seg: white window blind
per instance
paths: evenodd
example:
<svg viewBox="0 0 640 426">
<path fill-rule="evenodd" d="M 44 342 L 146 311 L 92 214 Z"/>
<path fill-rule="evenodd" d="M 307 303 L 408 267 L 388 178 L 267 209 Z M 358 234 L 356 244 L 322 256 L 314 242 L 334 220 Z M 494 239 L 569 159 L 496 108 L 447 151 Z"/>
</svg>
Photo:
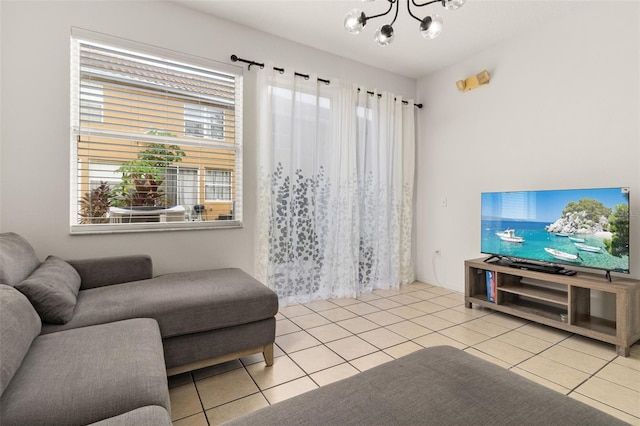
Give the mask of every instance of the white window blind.
<svg viewBox="0 0 640 426">
<path fill-rule="evenodd" d="M 241 69 L 152 47 L 77 31 L 72 35 L 71 112 L 72 127 L 71 214 L 71 233 L 153 230 L 240 226 L 242 218 L 242 185 L 242 82 Z M 224 175 L 224 190 L 219 190 L 224 198 L 208 199 L 211 169 Z M 196 223 L 191 213 L 196 205 L 201 212 Z"/>
</svg>

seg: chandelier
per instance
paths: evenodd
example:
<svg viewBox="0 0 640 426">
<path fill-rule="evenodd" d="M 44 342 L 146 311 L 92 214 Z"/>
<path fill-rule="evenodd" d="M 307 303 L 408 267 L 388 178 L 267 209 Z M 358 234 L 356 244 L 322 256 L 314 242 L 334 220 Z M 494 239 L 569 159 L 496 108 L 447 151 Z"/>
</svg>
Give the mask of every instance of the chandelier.
<svg viewBox="0 0 640 426">
<path fill-rule="evenodd" d="M 346 30 L 353 34 L 357 34 L 361 32 L 367 23 L 370 20 L 388 15 L 395 8 L 395 13 L 391 23 L 380 26 L 377 30 L 374 37 L 375 42 L 382 46 L 387 46 L 394 40 L 394 32 L 393 25 L 397 19 L 401 0 L 385 0 L 389 3 L 389 7 L 386 12 L 379 14 L 370 16 L 366 16 L 362 10 L 356 8 L 351 10 L 345 17 L 344 24 Z M 406 0 L 408 13 L 413 18 L 420 22 L 419 29 L 423 37 L 427 39 L 432 39 L 438 36 L 441 32 L 443 23 L 442 19 L 439 15 L 435 14 L 428 15 L 421 19 L 413 13 L 411 7 L 422 7 L 436 3 L 440 3 L 445 8 L 449 10 L 456 10 L 465 4 L 466 0 L 432 0 L 422 4 L 418 4 L 415 0 Z M 364 2 L 371 2 L 375 0 L 361 0 Z"/>
</svg>

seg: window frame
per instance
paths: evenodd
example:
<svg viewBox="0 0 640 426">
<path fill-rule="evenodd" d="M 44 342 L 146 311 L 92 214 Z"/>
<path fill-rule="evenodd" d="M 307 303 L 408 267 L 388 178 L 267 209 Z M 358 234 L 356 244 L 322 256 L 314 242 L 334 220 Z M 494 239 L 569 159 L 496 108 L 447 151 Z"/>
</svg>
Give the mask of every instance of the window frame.
<svg viewBox="0 0 640 426">
<path fill-rule="evenodd" d="M 71 36 L 71 69 L 70 76 L 71 114 L 70 149 L 71 153 L 69 212 L 70 234 L 87 234 L 140 232 L 238 228 L 243 227 L 242 207 L 243 203 L 243 187 L 242 182 L 243 164 L 243 67 L 221 63 L 212 60 L 165 49 L 72 27 Z M 231 200 L 224 201 L 233 204 L 234 217 L 230 220 L 210 220 L 197 222 L 191 221 L 186 216 L 184 221 L 176 222 L 104 223 L 80 224 L 80 199 L 82 195 L 80 173 L 81 167 L 87 167 L 86 162 L 83 166 L 78 152 L 81 135 L 100 137 L 105 136 L 105 131 L 98 129 L 94 131 L 85 127 L 81 128 L 80 73 L 80 43 L 92 43 L 101 44 L 114 49 L 121 49 L 131 52 L 154 56 L 166 61 L 204 68 L 215 73 L 228 74 L 234 78 L 233 117 L 232 128 L 225 120 L 224 131 L 231 128 L 234 134 L 230 137 L 225 132 L 223 140 L 213 143 L 198 141 L 196 136 L 186 134 L 174 141 L 181 146 L 189 146 L 199 143 L 209 149 L 220 149 L 227 153 L 234 176 Z M 205 169 L 212 166 L 204 161 L 197 172 L 198 180 L 197 188 L 199 200 L 204 200 L 203 186 Z M 167 143 L 166 138 L 162 141 L 157 135 L 141 135 L 134 137 L 137 141 L 149 143 Z M 193 168 L 185 164 L 184 168 Z M 224 108 L 219 110 L 224 114 Z M 130 136 L 125 135 L 123 140 Z"/>
<path fill-rule="evenodd" d="M 175 188 L 171 188 L 175 190 L 175 204 L 170 205 L 183 205 L 182 203 L 178 203 L 178 201 L 181 196 L 181 192 L 179 183 L 181 174 L 187 171 L 191 172 L 195 172 L 196 180 L 198 183 L 200 180 L 200 170 L 195 167 L 177 165 L 173 166 L 169 166 L 168 169 L 175 170 Z M 196 193 L 196 199 L 199 200 L 201 191 L 200 185 L 195 185 Z M 188 206 L 192 209 L 195 204 L 189 204 Z M 169 190 L 165 188 L 165 191 L 169 192 Z M 166 180 L 164 186 L 166 187 Z M 169 200 L 173 202 L 173 199 Z"/>
<path fill-rule="evenodd" d="M 204 187 L 205 192 L 204 197 L 205 202 L 222 202 L 224 203 L 233 202 L 233 174 L 231 169 L 225 169 L 205 168 Z M 211 187 L 215 196 L 216 189 L 221 188 L 229 190 L 229 198 L 207 198 L 207 189 Z M 225 183 L 216 183 L 216 172 L 228 173 L 228 176 L 221 176 L 225 181 Z M 208 181 L 211 176 L 212 182 Z M 226 182 L 228 178 L 228 184 Z"/>
</svg>

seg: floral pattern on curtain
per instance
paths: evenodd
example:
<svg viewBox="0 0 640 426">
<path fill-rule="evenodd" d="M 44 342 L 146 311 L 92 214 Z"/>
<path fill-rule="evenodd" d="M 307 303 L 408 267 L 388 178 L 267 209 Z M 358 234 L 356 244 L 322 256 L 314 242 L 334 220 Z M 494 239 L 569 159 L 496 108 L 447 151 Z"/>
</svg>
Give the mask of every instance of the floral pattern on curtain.
<svg viewBox="0 0 640 426">
<path fill-rule="evenodd" d="M 387 93 L 370 95 L 353 85 L 334 80 L 328 86 L 311 75 L 308 80 L 294 76 L 292 72 L 278 73 L 268 63 L 258 76 L 258 206 L 256 275 L 277 293 L 283 306 L 290 303 L 303 303 L 318 299 L 356 297 L 362 292 L 385 288 L 395 288 L 414 279 L 411 249 L 415 140 L 414 101 L 403 104 L 401 99 Z"/>
</svg>

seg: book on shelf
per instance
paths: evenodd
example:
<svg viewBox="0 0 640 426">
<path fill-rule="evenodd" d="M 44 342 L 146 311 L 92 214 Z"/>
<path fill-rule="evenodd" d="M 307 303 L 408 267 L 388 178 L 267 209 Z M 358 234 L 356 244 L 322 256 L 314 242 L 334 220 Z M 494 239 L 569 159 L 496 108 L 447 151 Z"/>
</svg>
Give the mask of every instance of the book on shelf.
<svg viewBox="0 0 640 426">
<path fill-rule="evenodd" d="M 493 271 L 486 271 L 486 277 L 487 297 L 487 301 L 495 303 L 496 301 L 496 273 Z"/>
</svg>

